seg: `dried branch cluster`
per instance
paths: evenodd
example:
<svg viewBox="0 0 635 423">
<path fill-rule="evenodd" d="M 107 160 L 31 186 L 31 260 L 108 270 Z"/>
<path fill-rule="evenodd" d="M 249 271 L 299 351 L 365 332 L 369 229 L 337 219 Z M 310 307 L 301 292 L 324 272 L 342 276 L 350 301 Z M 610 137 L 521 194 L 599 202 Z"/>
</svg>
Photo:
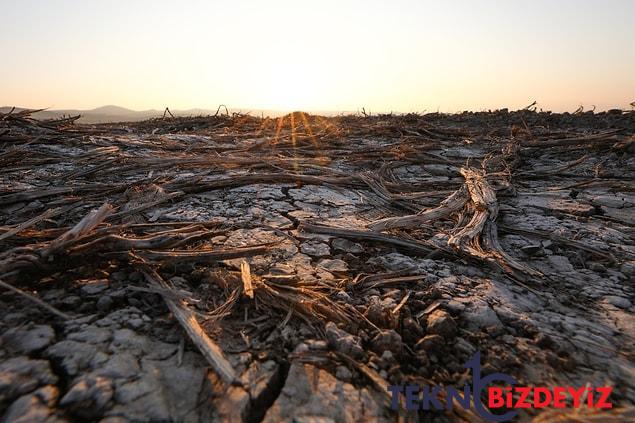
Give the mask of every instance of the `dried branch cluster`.
<svg viewBox="0 0 635 423">
<path fill-rule="evenodd" d="M 401 273 L 350 273 L 332 268 L 333 279 L 306 278 L 300 273 L 285 274 L 255 271 L 246 258 L 275 255 L 284 246 L 295 249 L 302 237 L 325 236 L 360 242 L 364 250 L 401 251 L 413 255 L 499 270 L 516 283 L 533 290 L 555 281 L 553 277 L 527 263 L 519 252 L 506 250 L 500 243 L 499 234 L 515 234 L 575 250 L 596 261 L 615 266 L 633 259 L 632 247 L 613 245 L 607 249 L 550 232 L 500 224 L 501 215 L 522 215 L 524 206 L 518 202 L 519 192 L 532 190 L 535 196 L 572 192 L 589 187 L 627 193 L 633 190 L 632 154 L 635 149 L 633 113 L 598 117 L 539 114 L 527 111 L 453 115 L 421 115 L 327 118 L 296 112 L 279 119 L 261 119 L 239 114 L 191 118 L 162 118 L 128 125 L 75 126 L 76 117 L 43 122 L 29 118 L 29 111 L 0 115 L 0 279 L 8 286 L 37 302 L 38 281 L 50 275 L 71 274 L 87 267 L 98 271 L 106 266 L 129 266 L 143 272 L 147 287 L 162 295 L 169 308 L 223 380 L 238 385 L 238 377 L 223 352 L 205 329 L 225 318 L 238 325 L 242 316 L 279 316 L 281 329 L 296 317 L 321 335 L 327 322 L 335 322 L 352 332 L 381 330 L 380 324 L 359 307 L 337 301 L 336 294 L 344 290 L 353 296 L 381 286 L 408 287 L 426 277 Z M 202 195 L 256 185 L 290 189 L 317 186 L 358 198 L 365 210 L 357 220 L 327 222 L 315 214 L 280 212 L 291 224 L 275 225 L 247 218 L 226 219 L 210 204 L 208 218 L 169 220 L 165 215 Z M 211 308 L 167 280 L 182 267 L 226 272 L 215 280 L 223 294 Z M 536 203 L 532 207 L 576 219 L 596 219 L 632 235 L 632 217 L 606 214 L 598 207 L 585 207 L 559 198 L 548 204 Z M 241 230 L 258 229 L 270 233 L 275 241 L 219 246 L 211 240 Z M 414 300 L 408 292 L 394 311 L 394 316 L 407 315 Z M 60 317 L 68 317 L 74 311 L 46 308 Z M 584 131 L 575 129 L 585 119 L 591 122 Z M 379 376 L 364 369 L 370 380 Z M 541 192 L 543 181 L 553 184 Z"/>
</svg>

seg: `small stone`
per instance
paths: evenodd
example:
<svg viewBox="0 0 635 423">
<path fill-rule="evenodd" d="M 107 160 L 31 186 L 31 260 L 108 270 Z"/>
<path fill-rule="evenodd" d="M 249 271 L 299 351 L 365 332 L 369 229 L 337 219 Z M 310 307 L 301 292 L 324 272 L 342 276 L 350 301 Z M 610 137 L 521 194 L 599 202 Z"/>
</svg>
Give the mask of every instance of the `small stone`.
<svg viewBox="0 0 635 423">
<path fill-rule="evenodd" d="M 49 385 L 41 388 L 30 394 L 22 396 L 11 404 L 2 417 L 2 423 L 21 423 L 58 421 L 53 418 L 54 406 L 59 394 L 58 390 L 55 386 Z"/>
<path fill-rule="evenodd" d="M 352 378 L 352 373 L 347 367 L 343 366 L 338 366 L 336 369 L 336 378 L 340 380 L 345 382 L 349 382 Z"/>
<path fill-rule="evenodd" d="M 12 328 L 6 331 L 2 336 L 2 344 L 11 351 L 19 353 L 28 354 L 43 350 L 51 344 L 55 337 L 55 333 L 52 327 L 47 325 L 34 325 L 17 328 Z"/>
<path fill-rule="evenodd" d="M 502 328 L 503 326 L 495 311 L 485 302 L 480 302 L 465 310 L 463 314 L 464 319 L 468 321 L 468 327 L 471 329 L 494 328 Z"/>
<path fill-rule="evenodd" d="M 632 304 L 629 300 L 623 297 L 610 295 L 612 296 L 608 296 L 604 297 L 605 301 L 610 304 L 614 306 L 619 308 L 626 309 L 630 308 Z"/>
<path fill-rule="evenodd" d="M 101 293 L 109 288 L 109 282 L 106 278 L 101 280 L 89 281 L 83 285 L 80 289 L 81 293 L 85 295 L 90 296 L 96 295 Z"/>
<path fill-rule="evenodd" d="M 306 342 L 310 349 L 316 351 L 323 351 L 328 349 L 328 345 L 326 341 L 322 340 L 307 340 Z"/>
<path fill-rule="evenodd" d="M 140 373 L 140 368 L 136 358 L 130 353 L 123 352 L 111 356 L 109 360 L 97 372 L 98 375 L 110 378 L 123 379 L 131 378 Z"/>
<path fill-rule="evenodd" d="M 521 251 L 526 254 L 531 256 L 541 251 L 542 250 L 542 246 L 538 244 L 533 244 L 525 246 L 524 246 L 520 248 Z"/>
<path fill-rule="evenodd" d="M 127 275 L 126 272 L 122 271 L 117 271 L 110 274 L 110 275 L 113 280 L 117 282 L 123 282 L 127 279 Z"/>
<path fill-rule="evenodd" d="M 394 356 L 392 352 L 389 350 L 387 350 L 383 352 L 381 358 L 382 360 L 389 363 L 393 361 L 394 360 Z"/>
<path fill-rule="evenodd" d="M 128 326 L 133 329 L 138 329 L 142 327 L 144 323 L 142 319 L 140 318 L 134 318 L 130 320 L 127 323 Z"/>
<path fill-rule="evenodd" d="M 307 243 L 303 243 L 300 248 L 301 252 L 310 256 L 315 257 L 325 257 L 330 255 L 330 251 L 329 246 L 323 243 L 309 242 Z"/>
<path fill-rule="evenodd" d="M 371 342 L 375 350 L 381 353 L 385 351 L 389 351 L 395 353 L 399 353 L 402 348 L 402 340 L 400 335 L 396 331 L 392 330 L 380 330 Z"/>
<path fill-rule="evenodd" d="M 136 271 L 132 272 L 131 272 L 129 276 L 129 279 L 134 282 L 140 282 L 144 280 L 145 279 L 144 275 L 140 272 Z"/>
<path fill-rule="evenodd" d="M 80 304 L 81 305 L 82 301 L 80 297 L 76 295 L 70 295 L 62 299 L 61 304 L 65 307 L 71 309 L 77 308 Z"/>
<path fill-rule="evenodd" d="M 553 339 L 548 335 L 541 332 L 542 333 L 539 333 L 535 336 L 534 341 L 538 347 L 542 348 L 542 349 L 551 347 L 553 344 Z"/>
<path fill-rule="evenodd" d="M 573 271 L 574 269 L 567 257 L 559 255 L 553 255 L 546 257 L 550 265 L 558 272 L 564 273 Z"/>
<path fill-rule="evenodd" d="M 396 318 L 395 314 L 392 314 L 389 309 L 386 309 L 383 303 L 379 301 L 377 297 L 370 297 L 370 304 L 367 309 L 365 315 L 367 318 L 369 320 L 379 327 L 394 327 L 395 322 Z"/>
<path fill-rule="evenodd" d="M 55 361 L 62 364 L 59 365 L 67 375 L 74 376 L 81 371 L 90 367 L 92 360 L 97 352 L 97 349 L 94 345 L 82 342 L 78 342 L 70 339 L 66 339 L 49 347 L 45 351 L 45 355 Z"/>
<path fill-rule="evenodd" d="M 620 272 L 628 276 L 635 276 L 635 260 L 630 260 L 632 261 L 627 261 L 622 264 L 620 268 Z"/>
<path fill-rule="evenodd" d="M 360 344 L 360 338 L 352 335 L 337 327 L 335 323 L 331 322 L 328 322 L 325 327 L 326 336 L 330 346 L 336 350 L 355 358 L 363 357 L 364 351 Z"/>
<path fill-rule="evenodd" d="M 457 337 L 455 343 L 455 348 L 469 356 L 471 356 L 476 352 L 476 348 L 469 342 L 463 338 L 459 337 Z"/>
<path fill-rule="evenodd" d="M 353 254 L 357 254 L 364 251 L 363 247 L 359 244 L 343 238 L 336 238 L 332 240 L 332 245 L 335 250 L 342 251 Z"/>
<path fill-rule="evenodd" d="M 0 405 L 12 400 L 17 397 L 32 391 L 38 387 L 44 385 L 56 383 L 58 379 L 51 371 L 50 363 L 46 360 L 33 360 L 23 356 L 0 361 Z"/>
<path fill-rule="evenodd" d="M 440 335 L 447 338 L 451 338 L 455 335 L 457 330 L 457 326 L 452 317 L 446 312 L 442 310 L 435 310 L 428 316 L 427 323 L 427 332 L 430 334 L 435 334 Z"/>
<path fill-rule="evenodd" d="M 82 377 L 77 381 L 60 401 L 60 405 L 68 408 L 70 412 L 81 419 L 92 420 L 97 419 L 101 417 L 106 406 L 113 397 L 114 391 L 112 381 L 106 378 L 92 375 L 87 375 Z"/>
<path fill-rule="evenodd" d="M 339 301 L 347 303 L 351 301 L 351 298 L 349 294 L 344 291 L 339 291 L 335 294 L 335 298 L 338 302 Z"/>
<path fill-rule="evenodd" d="M 25 314 L 20 312 L 11 312 L 13 313 L 8 313 L 4 316 L 3 321 L 9 325 L 13 325 L 18 324 L 24 322 L 26 318 L 27 318 Z"/>
<path fill-rule="evenodd" d="M 347 263 L 342 260 L 338 259 L 324 259 L 319 262 L 317 266 L 322 268 L 332 273 L 344 273 L 348 271 L 348 267 Z"/>
<path fill-rule="evenodd" d="M 413 343 L 415 342 L 423 336 L 423 330 L 417 321 L 411 317 L 407 317 L 403 319 L 402 326 L 404 327 L 402 332 L 406 342 Z"/>
<path fill-rule="evenodd" d="M 368 262 L 370 264 L 380 265 L 389 271 L 416 271 L 418 268 L 418 263 L 412 258 L 402 254 L 398 253 L 392 253 L 370 259 Z"/>
<path fill-rule="evenodd" d="M 72 333 L 68 335 L 68 339 L 93 344 L 97 344 L 106 342 L 111 339 L 111 334 L 110 330 L 103 328 L 91 325 L 77 332 Z"/>
<path fill-rule="evenodd" d="M 100 311 L 105 312 L 109 311 L 112 307 L 113 303 L 113 300 L 111 296 L 105 295 L 106 296 L 101 296 L 98 300 L 96 304 L 96 308 Z"/>
<path fill-rule="evenodd" d="M 299 355 L 304 354 L 309 352 L 309 347 L 306 343 L 302 342 L 303 343 L 299 343 L 295 348 L 293 352 L 293 354 Z"/>
<path fill-rule="evenodd" d="M 454 300 L 449 300 L 445 305 L 446 308 L 452 313 L 458 314 L 465 310 L 466 306 L 463 302 L 458 301 Z"/>
<path fill-rule="evenodd" d="M 595 262 L 589 262 L 587 266 L 589 269 L 595 272 L 602 273 L 606 273 L 607 270 L 606 267 L 599 263 Z"/>
</svg>

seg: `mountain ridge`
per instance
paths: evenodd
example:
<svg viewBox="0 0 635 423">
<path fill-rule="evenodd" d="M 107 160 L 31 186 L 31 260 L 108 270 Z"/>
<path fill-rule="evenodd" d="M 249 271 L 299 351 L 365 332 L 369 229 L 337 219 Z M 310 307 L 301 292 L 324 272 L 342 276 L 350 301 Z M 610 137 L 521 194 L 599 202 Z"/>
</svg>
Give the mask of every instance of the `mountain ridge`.
<svg viewBox="0 0 635 423">
<path fill-rule="evenodd" d="M 138 111 L 115 105 L 106 105 L 91 109 L 47 109 L 31 114 L 35 119 L 56 119 L 65 116 L 72 116 L 81 115 L 77 122 L 87 124 L 129 122 L 140 121 L 163 116 L 163 110 L 150 109 Z M 239 112 L 272 117 L 279 117 L 290 112 L 287 111 L 260 109 L 228 108 L 229 113 Z M 183 110 L 170 110 L 173 116 L 187 116 L 214 115 L 218 111 L 204 108 L 191 108 Z M 341 112 L 325 111 L 310 111 L 310 113 L 326 115 L 334 115 Z M 9 113 L 14 107 L 12 106 L 0 106 L 0 113 Z M 16 106 L 14 112 L 17 112 L 28 109 L 34 110 L 34 108 L 28 108 Z M 225 113 L 225 107 L 220 109 L 219 113 Z"/>
</svg>

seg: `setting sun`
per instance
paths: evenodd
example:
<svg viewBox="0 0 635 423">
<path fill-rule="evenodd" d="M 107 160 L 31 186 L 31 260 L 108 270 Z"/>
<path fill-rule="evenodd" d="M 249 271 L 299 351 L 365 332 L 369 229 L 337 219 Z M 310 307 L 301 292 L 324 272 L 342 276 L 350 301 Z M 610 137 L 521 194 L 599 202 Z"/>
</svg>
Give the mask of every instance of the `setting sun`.
<svg viewBox="0 0 635 423">
<path fill-rule="evenodd" d="M 329 90 L 331 85 L 325 80 L 326 72 L 320 72 L 319 65 L 313 67 L 291 63 L 284 63 L 278 67 L 272 68 L 262 73 L 262 83 L 251 93 L 255 106 L 259 108 L 269 108 L 279 110 L 310 110 L 321 104 L 327 104 Z"/>
</svg>

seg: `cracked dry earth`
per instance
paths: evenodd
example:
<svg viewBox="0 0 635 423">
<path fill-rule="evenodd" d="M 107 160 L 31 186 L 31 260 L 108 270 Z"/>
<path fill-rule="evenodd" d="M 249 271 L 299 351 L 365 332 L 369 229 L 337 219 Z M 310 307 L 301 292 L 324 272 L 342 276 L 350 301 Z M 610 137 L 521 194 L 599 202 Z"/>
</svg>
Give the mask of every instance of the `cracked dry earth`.
<svg viewBox="0 0 635 423">
<path fill-rule="evenodd" d="M 194 422 L 199 421 L 334 422 L 375 421 L 480 421 L 470 410 L 403 412 L 391 411 L 387 385 L 411 383 L 461 386 L 471 379 L 463 364 L 479 350 L 483 373 L 505 372 L 527 386 L 613 386 L 613 411 L 522 411 L 517 420 L 628 421 L 635 401 L 635 245 L 634 241 L 635 113 L 570 114 L 504 112 L 322 118 L 297 112 L 278 119 L 259 119 L 244 115 L 154 120 L 133 124 L 82 126 L 68 120 L 37 122 L 24 113 L 0 116 L 0 403 L 0 421 Z M 205 353 L 201 339 L 216 352 Z"/>
</svg>

